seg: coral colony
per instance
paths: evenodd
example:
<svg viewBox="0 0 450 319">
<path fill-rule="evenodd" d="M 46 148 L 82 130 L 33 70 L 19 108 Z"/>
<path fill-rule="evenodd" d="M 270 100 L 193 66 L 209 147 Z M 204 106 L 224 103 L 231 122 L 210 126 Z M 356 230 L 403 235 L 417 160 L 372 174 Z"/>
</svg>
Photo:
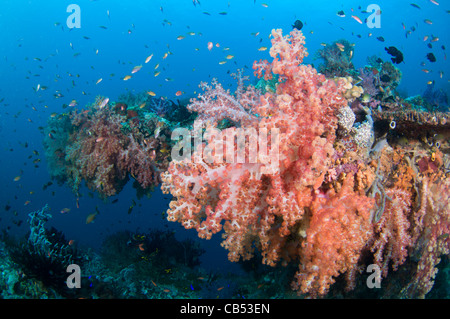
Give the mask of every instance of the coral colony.
<svg viewBox="0 0 450 319">
<path fill-rule="evenodd" d="M 45 130 L 45 145 L 52 175 L 60 182 L 67 182 L 76 194 L 83 180 L 91 190 L 106 197 L 119 193 L 129 178 L 134 179 L 136 188 L 150 193 L 160 183 L 164 193 L 173 195 L 166 219 L 197 231 L 200 238 L 209 239 L 220 231 L 230 262 L 246 261 L 260 255 L 263 265 L 298 265 L 291 286 L 299 295 L 322 297 L 331 292 L 339 276 L 339 286 L 349 292 L 357 288 L 358 279 L 372 264 L 378 268 L 377 281 L 389 280 L 398 297 L 423 297 L 432 289 L 441 255 L 448 255 L 450 247 L 450 204 L 448 197 L 450 191 L 449 124 L 447 97 L 428 89 L 426 99 L 419 97 L 401 98 L 395 91 L 402 73 L 391 63 L 372 56 L 358 72 L 350 61 L 355 47 L 344 40 L 326 46 L 318 55 L 325 60 L 319 71 L 302 63 L 307 54 L 303 32 L 294 28 L 287 36 L 279 29 L 272 31 L 271 60 L 254 61 L 253 70 L 259 81 L 256 86 L 244 84 L 247 79 L 240 71 L 234 75 L 238 83 L 234 94 L 215 80 L 200 85 L 202 92 L 187 105 L 191 118 L 187 121 L 169 119 L 174 103 L 144 95 L 125 98 L 115 103 L 102 97 L 83 111 L 74 111 L 51 118 Z M 410 269 L 407 278 L 400 276 L 402 266 Z"/>
</svg>

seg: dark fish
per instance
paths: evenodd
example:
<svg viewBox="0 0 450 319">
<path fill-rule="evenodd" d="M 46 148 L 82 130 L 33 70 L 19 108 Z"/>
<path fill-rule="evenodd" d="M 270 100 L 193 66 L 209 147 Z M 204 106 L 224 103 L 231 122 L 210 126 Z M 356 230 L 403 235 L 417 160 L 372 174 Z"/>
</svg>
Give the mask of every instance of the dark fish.
<svg viewBox="0 0 450 319">
<path fill-rule="evenodd" d="M 385 74 L 381 76 L 380 79 L 382 82 L 388 82 L 392 79 L 387 75 Z"/>
<path fill-rule="evenodd" d="M 385 49 L 389 55 L 393 56 L 391 59 L 393 63 L 398 64 L 402 62 L 403 62 L 404 56 L 403 58 L 403 53 L 396 48 L 396 47 L 391 46 L 389 47 L 385 47 Z"/>
<path fill-rule="evenodd" d="M 295 29 L 300 30 L 303 28 L 303 24 L 300 20 L 296 20 L 292 26 L 294 30 L 295 27 Z"/>
<path fill-rule="evenodd" d="M 421 9 L 420 6 L 416 5 L 418 4 L 412 3 L 410 5 L 415 8 L 420 9 Z"/>
<path fill-rule="evenodd" d="M 385 39 L 381 36 L 379 37 L 376 38 L 376 39 L 382 42 L 385 42 Z"/>
<path fill-rule="evenodd" d="M 433 44 L 429 43 L 427 45 L 428 48 L 432 49 L 432 45 Z"/>
<path fill-rule="evenodd" d="M 340 17 L 345 17 L 345 12 L 341 10 L 337 12 L 337 15 Z"/>
<path fill-rule="evenodd" d="M 436 58 L 433 53 L 428 53 L 426 56 L 429 61 L 434 63 L 435 61 L 436 63 Z"/>
</svg>

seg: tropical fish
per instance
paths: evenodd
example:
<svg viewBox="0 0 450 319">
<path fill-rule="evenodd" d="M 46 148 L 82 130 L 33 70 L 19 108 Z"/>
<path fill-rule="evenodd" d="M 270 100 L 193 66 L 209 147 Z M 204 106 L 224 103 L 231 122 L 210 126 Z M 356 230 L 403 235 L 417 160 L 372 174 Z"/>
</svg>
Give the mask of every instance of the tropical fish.
<svg viewBox="0 0 450 319">
<path fill-rule="evenodd" d="M 263 46 L 259 48 L 258 47 L 258 51 L 266 51 L 267 49 L 267 47 Z"/>
<path fill-rule="evenodd" d="M 209 51 L 211 51 L 213 47 L 213 43 L 212 42 L 208 42 L 207 46 Z"/>
<path fill-rule="evenodd" d="M 139 71 L 142 67 L 142 65 L 138 65 L 140 66 L 136 66 L 132 69 L 131 73 L 133 74 Z"/>
<path fill-rule="evenodd" d="M 426 55 L 426 56 L 429 61 L 433 63 L 436 62 L 436 58 L 433 53 L 431 53 L 431 52 Z"/>
<path fill-rule="evenodd" d="M 153 55 L 152 53 L 151 55 L 150 55 L 146 58 L 145 63 L 147 63 L 152 59 Z"/>
<path fill-rule="evenodd" d="M 97 80 L 96 84 L 98 84 L 104 79 L 101 78 Z"/>
<path fill-rule="evenodd" d="M 100 109 L 104 107 L 109 102 L 109 98 L 107 98 L 103 99 L 103 100 L 99 106 Z"/>
<path fill-rule="evenodd" d="M 292 26 L 293 29 L 301 30 L 303 28 L 303 24 L 302 21 L 298 20 L 296 20 Z"/>
<path fill-rule="evenodd" d="M 342 51 L 344 51 L 345 46 L 343 44 L 336 42 L 336 46 Z"/>
<path fill-rule="evenodd" d="M 59 212 L 62 214 L 64 214 L 70 212 L 70 208 L 64 208 Z"/>
<path fill-rule="evenodd" d="M 385 47 L 385 49 L 389 55 L 393 56 L 391 59 L 393 63 L 399 64 L 399 63 L 403 62 L 404 56 L 403 58 L 403 53 L 395 47 L 391 46 L 389 47 Z"/>
<path fill-rule="evenodd" d="M 96 211 L 95 213 L 89 214 L 86 219 L 86 224 L 90 224 L 90 223 L 94 222 L 95 219 L 98 213 Z"/>
<path fill-rule="evenodd" d="M 122 79 L 125 81 L 126 81 L 132 78 L 132 76 L 131 75 L 127 75 Z"/>
<path fill-rule="evenodd" d="M 421 9 L 420 6 L 414 3 L 411 3 L 410 5 L 415 8 L 420 9 Z"/>
<path fill-rule="evenodd" d="M 359 23 L 362 24 L 363 23 L 359 17 L 352 15 L 351 17 Z"/>
</svg>

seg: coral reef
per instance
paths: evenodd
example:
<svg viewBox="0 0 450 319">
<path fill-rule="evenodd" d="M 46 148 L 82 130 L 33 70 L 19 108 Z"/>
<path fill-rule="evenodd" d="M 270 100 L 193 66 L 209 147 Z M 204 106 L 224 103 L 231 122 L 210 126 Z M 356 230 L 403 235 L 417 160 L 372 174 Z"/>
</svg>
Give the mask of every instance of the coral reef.
<svg viewBox="0 0 450 319">
<path fill-rule="evenodd" d="M 47 204 L 42 209 L 29 214 L 29 220 L 30 232 L 26 242 L 19 242 L 8 246 L 8 250 L 12 261 L 21 268 L 20 277 L 36 280 L 37 286 L 32 294 L 36 294 L 39 290 L 42 293 L 46 292 L 47 297 L 56 297 L 56 295 L 48 295 L 49 291 L 46 287 L 54 289 L 56 293 L 66 297 L 73 297 L 73 291 L 67 288 L 66 283 L 67 274 L 66 269 L 68 265 L 73 264 L 83 265 L 84 261 L 75 248 L 69 244 L 69 241 L 65 239 L 63 234 L 54 228 L 46 229 L 45 225 L 52 216 L 49 212 L 49 208 Z M 25 294 L 28 288 L 28 286 L 25 284 L 15 288 Z M 28 290 L 27 294 L 31 293 Z"/>
<path fill-rule="evenodd" d="M 186 228 L 195 228 L 200 237 L 208 239 L 223 230 L 223 245 L 228 251 L 230 261 L 249 260 L 258 252 L 263 263 L 270 266 L 300 262 L 292 287 L 300 293 L 316 297 L 325 296 L 336 281 L 345 278 L 347 293 L 357 286 L 356 279 L 371 262 L 381 270 L 378 280 L 383 282 L 402 266 L 412 270 L 415 275 L 409 284 L 398 281 L 397 293 L 412 297 L 423 297 L 431 288 L 440 256 L 449 253 L 448 228 L 448 149 L 443 135 L 434 134 L 432 146 L 427 131 L 416 132 L 405 146 L 398 128 L 399 120 L 386 123 L 387 112 L 378 109 L 373 113 L 368 101 L 360 100 L 364 118 L 357 122 L 348 104 L 361 97 L 345 93 L 354 86 L 343 70 L 351 68 L 350 62 L 330 73 L 341 78 L 328 79 L 310 66 L 301 64 L 307 54 L 301 31 L 295 30 L 283 37 L 281 30 L 272 30 L 271 61 L 259 61 L 254 64 L 255 75 L 270 81 L 276 74 L 278 83 L 263 94 L 251 87 L 244 87 L 241 78 L 236 92 L 225 91 L 216 80 L 210 85 L 202 83 L 203 93 L 187 108 L 197 111 L 201 120 L 209 122 L 206 131 L 227 117 L 236 125 L 205 136 L 204 142 L 195 149 L 192 159 L 172 160 L 167 171 L 162 176 L 162 191 L 174 196 L 167 213 L 169 221 L 178 221 Z M 274 138 L 269 145 L 278 149 L 279 168 L 267 171 L 267 157 L 260 156 L 256 162 L 247 161 L 239 162 L 227 161 L 225 154 L 250 145 L 250 138 L 239 147 L 237 138 L 227 144 L 224 153 L 217 150 L 226 137 L 236 133 L 238 128 L 250 129 L 256 134 L 279 129 L 279 145 Z M 400 105 L 401 101 L 394 92 L 402 74 L 391 63 L 376 59 L 377 66 L 362 72 L 368 79 L 372 69 L 373 83 L 379 91 L 373 93 L 383 107 Z M 352 46 L 341 41 L 332 48 L 339 54 Z M 434 120 L 436 128 L 446 114 Z M 422 226 L 429 223 L 431 233 Z M 201 151 L 208 148 L 207 156 Z"/>
<path fill-rule="evenodd" d="M 339 41 L 336 41 L 331 44 L 324 44 L 323 48 L 317 51 L 315 58 L 319 58 L 323 60 L 323 64 L 319 65 L 318 71 L 328 77 L 345 77 L 351 75 L 349 71 L 354 69 L 353 65 L 352 60 L 354 49 L 354 44 L 350 43 L 349 41 L 344 39 L 340 39 Z"/>
<path fill-rule="evenodd" d="M 44 141 L 51 174 L 60 182 L 67 182 L 75 193 L 79 193 L 80 185 L 84 179 L 88 188 L 97 192 L 103 197 L 115 195 L 121 190 L 131 176 L 135 181 L 134 186 L 138 190 L 142 189 L 149 193 L 160 181 L 159 176 L 160 172 L 166 169 L 170 158 L 170 122 L 161 117 L 138 106 L 129 106 L 123 102 L 113 103 L 103 103 L 106 99 L 99 97 L 95 103 L 83 111 L 74 110 L 70 112 L 50 119 L 46 128 L 49 132 Z"/>
</svg>

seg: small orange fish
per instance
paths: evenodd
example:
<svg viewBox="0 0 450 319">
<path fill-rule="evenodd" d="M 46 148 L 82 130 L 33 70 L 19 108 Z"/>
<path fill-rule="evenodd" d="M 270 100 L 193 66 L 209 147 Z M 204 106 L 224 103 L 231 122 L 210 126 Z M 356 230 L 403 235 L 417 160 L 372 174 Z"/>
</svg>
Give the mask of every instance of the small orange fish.
<svg viewBox="0 0 450 319">
<path fill-rule="evenodd" d="M 220 287 L 216 290 L 218 291 L 222 291 L 220 290 L 224 289 L 224 286 Z"/>
<path fill-rule="evenodd" d="M 30 202 L 28 199 L 24 204 L 24 206 L 26 206 L 30 204 Z"/>
<path fill-rule="evenodd" d="M 138 245 L 140 251 L 145 251 L 144 244 L 145 243 L 140 243 L 139 246 Z"/>
<path fill-rule="evenodd" d="M 152 280 L 151 279 L 152 284 L 156 287 L 157 287 L 157 284 Z"/>
<path fill-rule="evenodd" d="M 177 96 L 180 96 L 184 93 L 182 91 L 178 91 L 174 94 Z"/>
<path fill-rule="evenodd" d="M 21 176 L 16 176 L 14 179 L 15 182 L 19 181 L 21 178 Z"/>
<path fill-rule="evenodd" d="M 422 69 L 423 72 L 428 73 L 429 73 L 429 70 L 427 69 Z"/>
<path fill-rule="evenodd" d="M 213 43 L 212 42 L 208 42 L 207 47 L 209 51 L 211 51 L 213 47 Z"/>
<path fill-rule="evenodd" d="M 362 24 L 363 23 L 359 17 L 352 15 L 351 17 L 359 23 Z"/>
<path fill-rule="evenodd" d="M 163 291 L 167 293 L 171 292 L 170 291 L 169 289 L 164 289 Z"/>
<path fill-rule="evenodd" d="M 267 49 L 267 47 L 263 46 L 259 48 L 258 47 L 258 51 L 266 51 Z"/>
<path fill-rule="evenodd" d="M 132 78 L 132 76 L 130 75 L 128 75 L 124 77 L 123 80 L 126 81 Z"/>
<path fill-rule="evenodd" d="M 68 243 L 69 246 L 72 246 L 75 242 L 75 240 L 71 239 Z"/>
<path fill-rule="evenodd" d="M 100 137 L 96 139 L 96 143 L 100 142 L 104 140 L 104 137 Z"/>
<path fill-rule="evenodd" d="M 336 45 L 342 52 L 344 50 L 345 46 L 344 45 L 340 43 L 336 43 Z"/>
<path fill-rule="evenodd" d="M 148 91 L 147 94 L 151 96 L 156 96 L 156 93 L 152 91 Z"/>
</svg>

